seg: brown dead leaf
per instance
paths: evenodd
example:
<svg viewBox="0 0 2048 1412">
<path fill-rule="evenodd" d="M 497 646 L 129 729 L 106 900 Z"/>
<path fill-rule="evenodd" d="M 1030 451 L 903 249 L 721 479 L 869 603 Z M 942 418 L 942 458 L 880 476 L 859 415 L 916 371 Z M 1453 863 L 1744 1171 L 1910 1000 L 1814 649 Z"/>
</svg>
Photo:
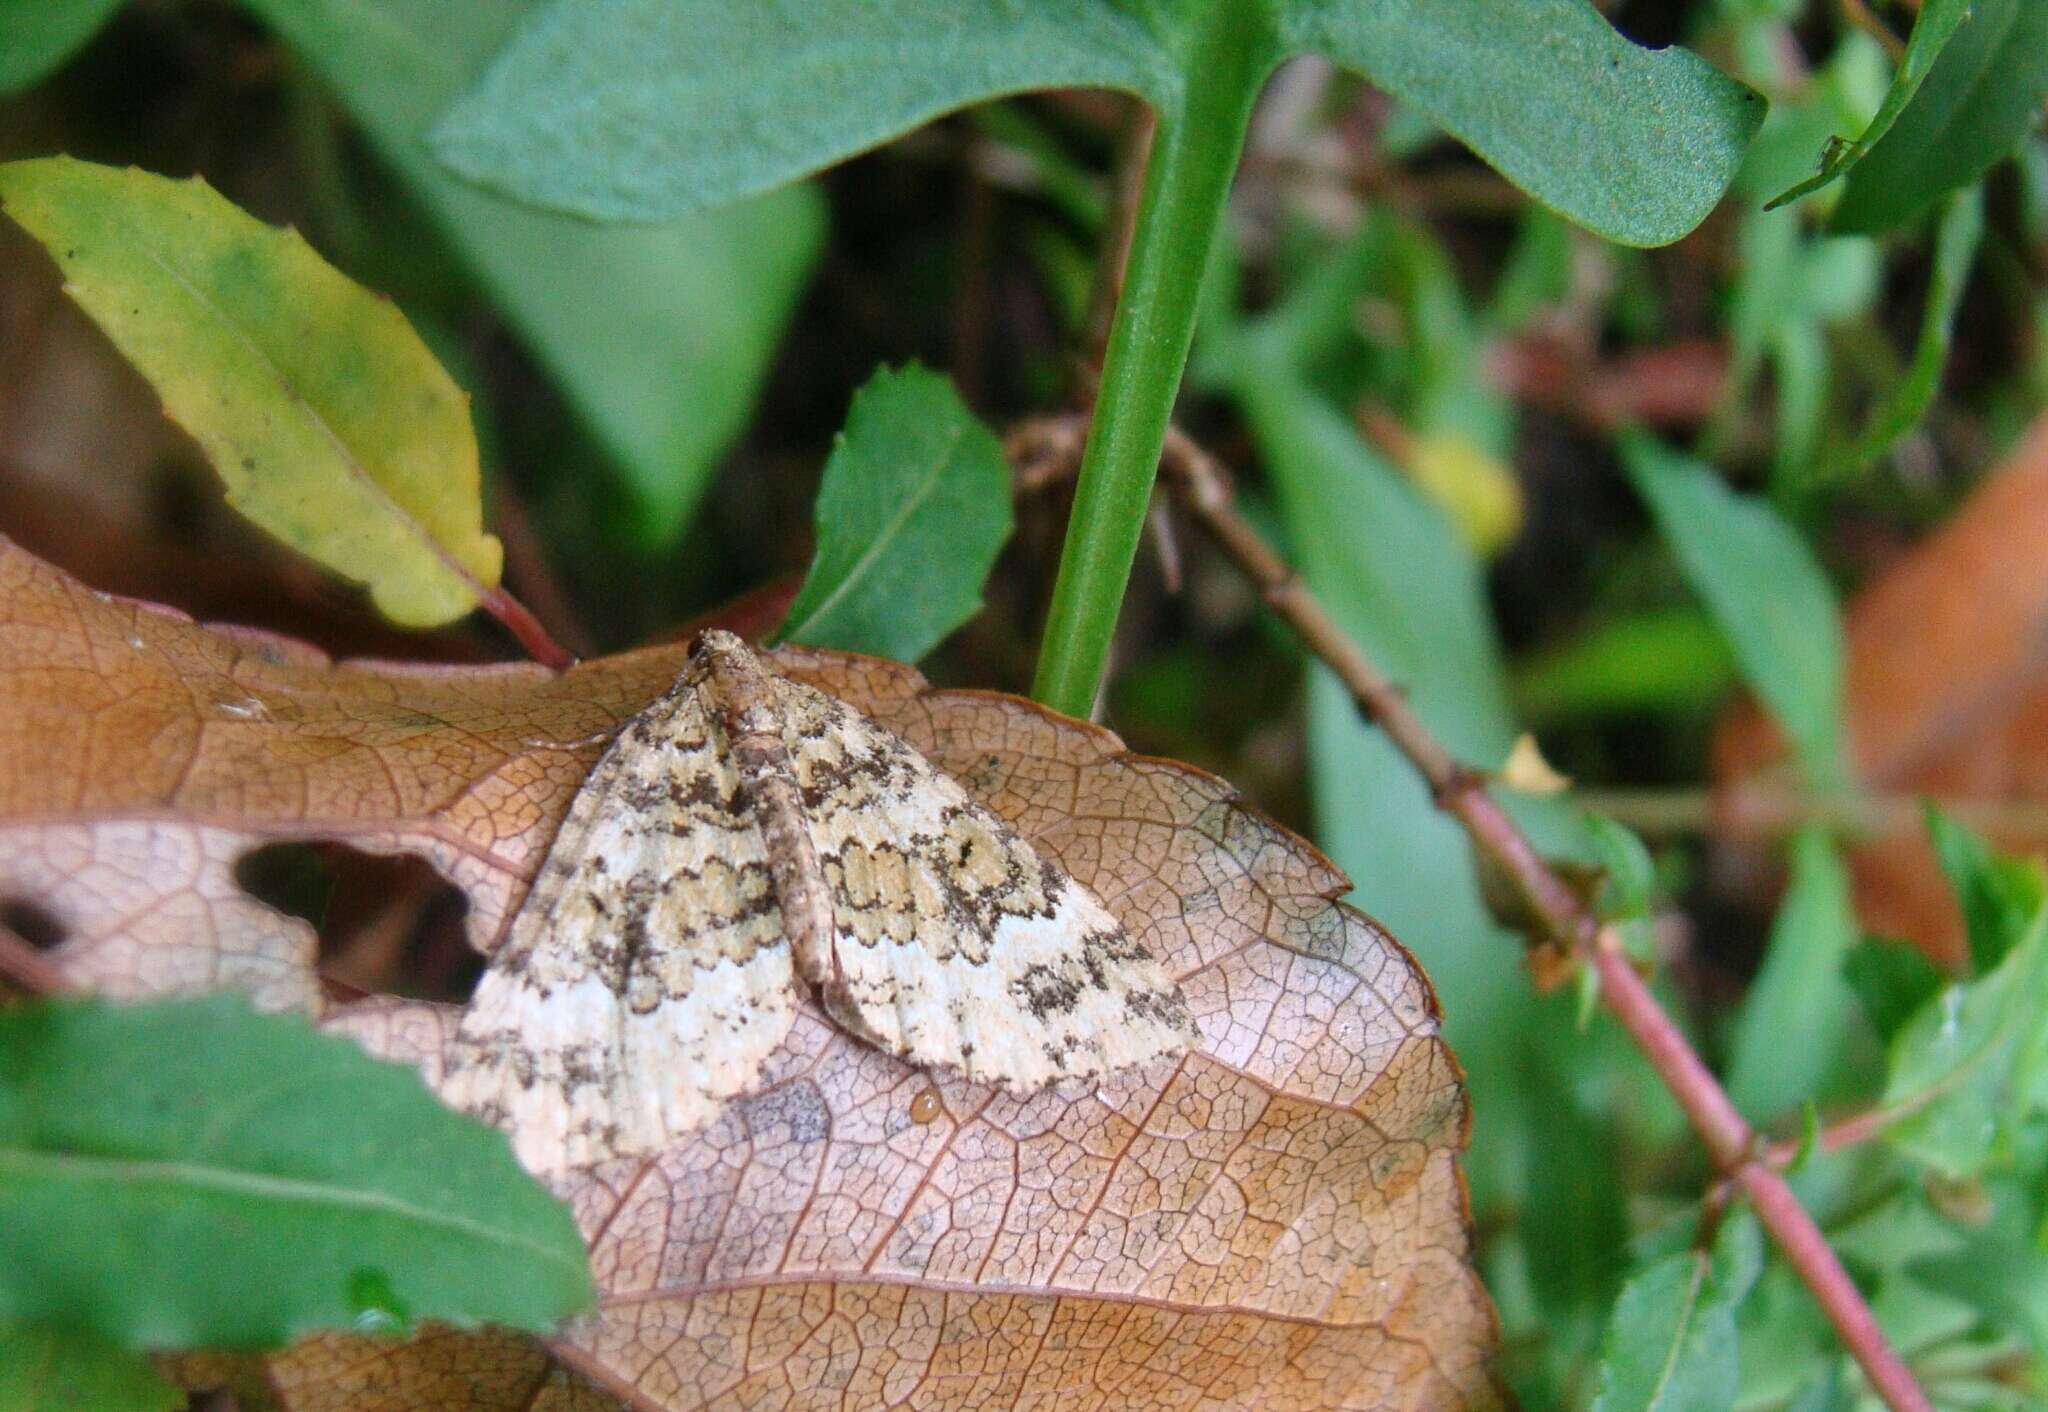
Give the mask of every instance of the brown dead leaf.
<svg viewBox="0 0 2048 1412">
<path fill-rule="evenodd" d="M 909 667 L 835 654 L 782 651 L 776 668 L 834 693 L 896 730 L 1098 894 L 1180 981 L 1203 1032 L 1200 1048 L 1172 1069 L 1020 1099 L 908 1068 L 849 1038 L 809 1005 L 770 1064 L 768 1086 L 656 1161 L 615 1163 L 562 1186 L 590 1240 L 604 1301 L 543 1352 L 505 1336 L 431 1333 L 404 1345 L 330 1337 L 268 1360 L 267 1386 L 286 1409 L 599 1407 L 1085 1407 L 1446 1408 L 1490 1405 L 1491 1310 L 1471 1269 L 1460 1174 L 1466 1105 L 1426 981 L 1391 937 L 1336 898 L 1349 883 L 1311 847 L 1246 807 L 1225 783 L 1175 763 L 1130 755 L 1112 734 L 998 694 L 932 690 Z M 537 669 L 333 665 L 307 648 L 100 596 L 0 541 L 0 894 L 41 907 L 70 931 L 53 956 L 72 980 L 128 991 L 239 984 L 275 1003 L 318 1007 L 307 929 L 234 891 L 235 854 L 276 838 L 342 839 L 368 851 L 416 851 L 467 892 L 478 947 L 495 945 L 572 794 L 609 733 L 672 680 L 682 649 L 653 648 L 550 675 Z M 457 1009 L 380 998 L 329 1017 L 377 1052 L 416 1059 L 432 1083 Z"/>
<path fill-rule="evenodd" d="M 1985 824 L 1995 843 L 2018 852 L 2039 852 L 2048 841 L 2039 828 L 2024 827 L 2025 808 L 2048 802 L 2048 416 L 2043 416 L 1947 522 L 1891 565 L 1851 603 L 1847 613 L 1846 713 L 1856 778 L 1870 794 L 2012 807 L 2006 825 Z M 1850 856 L 1859 915 L 1867 928 L 1920 943 L 1939 962 L 1960 966 L 1965 956 L 1962 919 L 1913 814 L 1893 810 Z M 1724 720 L 1714 747 L 1724 817 L 1739 835 L 1772 813 L 1783 743 L 1768 719 L 1747 703 Z"/>
</svg>

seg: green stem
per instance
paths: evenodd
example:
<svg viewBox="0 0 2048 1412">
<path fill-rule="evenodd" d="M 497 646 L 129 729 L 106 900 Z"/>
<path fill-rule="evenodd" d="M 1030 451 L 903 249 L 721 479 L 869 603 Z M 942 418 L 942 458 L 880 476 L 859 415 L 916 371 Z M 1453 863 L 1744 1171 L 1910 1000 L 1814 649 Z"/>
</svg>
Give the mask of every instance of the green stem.
<svg viewBox="0 0 2048 1412">
<path fill-rule="evenodd" d="M 1123 291 L 1115 314 L 1032 694 L 1041 702 L 1070 716 L 1090 713 L 1105 669 L 1119 608 L 1144 525 L 1151 489 L 1193 335 L 1201 279 L 1225 209 L 1254 100 L 1278 53 L 1260 7 L 1237 0 L 1215 0 L 1187 35 L 1180 100 L 1171 111 L 1161 109 L 1132 240 Z"/>
</svg>

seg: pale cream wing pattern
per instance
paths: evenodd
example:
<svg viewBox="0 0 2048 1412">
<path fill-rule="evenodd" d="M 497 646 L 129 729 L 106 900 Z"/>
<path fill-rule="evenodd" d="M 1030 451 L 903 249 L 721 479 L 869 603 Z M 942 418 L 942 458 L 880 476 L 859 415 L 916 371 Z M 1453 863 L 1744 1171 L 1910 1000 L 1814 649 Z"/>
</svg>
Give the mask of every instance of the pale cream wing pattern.
<svg viewBox="0 0 2048 1412">
<path fill-rule="evenodd" d="M 857 1036 L 912 1063 L 951 1067 L 970 1079 L 1020 1091 L 1138 1066 L 1184 1051 L 1197 1032 L 1178 987 L 1100 902 L 893 733 L 812 687 L 773 678 L 808 830 L 831 895 L 836 924 L 830 969 L 797 957 L 829 1014 Z"/>
<path fill-rule="evenodd" d="M 584 783 L 506 940 L 493 954 L 451 1048 L 448 1100 L 512 1133 L 516 1152 L 531 1171 L 547 1172 L 656 1151 L 715 1117 L 722 1102 L 749 1087 L 794 1020 L 793 971 L 761 836 L 695 684 L 696 672 L 689 672 L 618 735 Z"/>
</svg>

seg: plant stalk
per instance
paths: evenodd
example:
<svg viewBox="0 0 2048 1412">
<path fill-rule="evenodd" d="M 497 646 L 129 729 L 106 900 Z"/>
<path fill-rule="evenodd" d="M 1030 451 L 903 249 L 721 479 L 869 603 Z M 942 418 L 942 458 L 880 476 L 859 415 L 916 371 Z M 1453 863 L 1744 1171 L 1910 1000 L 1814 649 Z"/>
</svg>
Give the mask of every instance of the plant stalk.
<svg viewBox="0 0 2048 1412">
<path fill-rule="evenodd" d="M 537 617 L 505 588 L 501 586 L 485 590 L 477 605 L 494 618 L 514 637 L 533 660 L 555 671 L 563 671 L 576 663 L 576 657 L 554 639 Z"/>
<path fill-rule="evenodd" d="M 1090 715 L 1104 674 L 1121 602 L 1145 523 L 1151 489 L 1192 340 L 1202 277 L 1223 217 L 1254 101 L 1276 55 L 1259 6 L 1215 0 L 1186 45 L 1180 102 L 1158 116 L 1120 298 L 1111 327 L 1095 407 L 1033 687 L 1036 700 L 1072 716 Z"/>
</svg>

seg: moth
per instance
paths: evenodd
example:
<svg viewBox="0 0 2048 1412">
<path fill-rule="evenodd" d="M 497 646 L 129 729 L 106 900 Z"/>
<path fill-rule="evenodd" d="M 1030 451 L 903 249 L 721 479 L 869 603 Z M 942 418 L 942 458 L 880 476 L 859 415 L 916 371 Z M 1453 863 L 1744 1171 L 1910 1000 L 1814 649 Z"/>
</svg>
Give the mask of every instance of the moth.
<svg viewBox="0 0 2048 1412">
<path fill-rule="evenodd" d="M 617 734 L 582 786 L 506 939 L 493 954 L 451 1047 L 445 1092 L 452 1102 L 509 1131 L 522 1162 L 541 1174 L 659 1150 L 715 1118 L 725 1101 L 748 1092 L 792 1026 L 801 982 L 842 1029 L 898 1059 L 1020 1092 L 1145 1064 L 1185 1049 L 1196 1030 L 1179 988 L 1097 899 L 899 737 L 830 695 L 773 673 L 736 635 L 714 629 L 699 636 L 678 682 Z"/>
</svg>

